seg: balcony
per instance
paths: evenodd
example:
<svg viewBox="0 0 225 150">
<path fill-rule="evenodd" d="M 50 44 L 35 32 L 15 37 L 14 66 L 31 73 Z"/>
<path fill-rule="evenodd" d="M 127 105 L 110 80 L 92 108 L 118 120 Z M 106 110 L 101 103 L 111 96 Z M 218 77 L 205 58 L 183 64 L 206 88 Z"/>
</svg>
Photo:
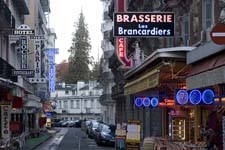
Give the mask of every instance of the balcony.
<svg viewBox="0 0 225 150">
<path fill-rule="evenodd" d="M 109 40 L 110 38 L 110 31 L 105 31 L 103 34 L 104 39 Z"/>
<path fill-rule="evenodd" d="M 105 80 L 113 80 L 114 78 L 114 77 L 111 71 L 107 72 L 103 72 L 102 75 L 104 79 Z"/>
<path fill-rule="evenodd" d="M 100 100 L 98 101 L 102 104 L 100 105 L 106 105 L 110 103 L 108 102 L 113 102 L 112 97 L 111 99 L 111 94 L 104 94 L 100 96 Z"/>
<path fill-rule="evenodd" d="M 29 11 L 28 0 L 13 0 L 13 3 L 17 6 L 18 10 L 21 14 L 28 15 L 29 13 Z"/>
<path fill-rule="evenodd" d="M 12 76 L 12 70 L 16 68 L 13 68 L 8 62 L 1 58 L 0 59 L 0 77 L 6 79 L 8 79 L 14 82 L 17 82 L 17 76 Z"/>
<path fill-rule="evenodd" d="M 43 11 L 46 12 L 50 12 L 50 5 L 49 0 L 40 0 L 40 2 L 42 6 Z"/>
<path fill-rule="evenodd" d="M 46 27 L 47 23 L 47 20 L 45 16 L 43 8 L 39 2 L 38 12 L 40 21 L 40 23 L 41 23 L 45 25 Z"/>
<path fill-rule="evenodd" d="M 103 32 L 107 31 L 112 30 L 113 23 L 111 22 L 113 21 L 105 21 L 105 22 L 101 24 L 101 31 Z"/>
<path fill-rule="evenodd" d="M 114 50 L 110 50 L 108 51 L 104 51 L 104 59 L 108 59 L 114 54 Z"/>
<path fill-rule="evenodd" d="M 0 28 L 10 28 L 8 27 L 12 28 L 15 28 L 15 19 L 13 15 L 12 15 L 10 10 L 6 4 L 5 4 L 4 0 L 0 0 L 0 11 L 1 9 L 0 14 L 0 23 L 1 21 L 0 26 Z"/>
<path fill-rule="evenodd" d="M 20 76 L 19 78 L 18 76 L 18 83 L 23 89 L 29 93 L 33 94 L 35 92 L 34 87 L 31 83 L 24 78 Z"/>
<path fill-rule="evenodd" d="M 112 88 L 112 96 L 114 99 L 118 99 L 116 98 L 124 95 L 124 88 L 123 84 L 118 84 L 113 87 Z"/>
</svg>

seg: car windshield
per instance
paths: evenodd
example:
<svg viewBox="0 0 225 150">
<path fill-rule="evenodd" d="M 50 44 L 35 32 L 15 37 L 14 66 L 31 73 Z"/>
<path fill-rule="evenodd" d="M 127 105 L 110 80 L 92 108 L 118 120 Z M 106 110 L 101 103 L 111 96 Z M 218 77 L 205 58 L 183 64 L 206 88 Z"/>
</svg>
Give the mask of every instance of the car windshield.
<svg viewBox="0 0 225 150">
<path fill-rule="evenodd" d="M 115 132 L 116 127 L 114 126 L 110 126 L 104 125 L 102 129 L 102 133 L 103 132 L 110 134 L 110 133 L 112 134 L 116 133 Z"/>
<path fill-rule="evenodd" d="M 98 127 L 98 123 L 96 122 L 91 123 L 94 125 L 91 127 L 96 128 Z"/>
</svg>

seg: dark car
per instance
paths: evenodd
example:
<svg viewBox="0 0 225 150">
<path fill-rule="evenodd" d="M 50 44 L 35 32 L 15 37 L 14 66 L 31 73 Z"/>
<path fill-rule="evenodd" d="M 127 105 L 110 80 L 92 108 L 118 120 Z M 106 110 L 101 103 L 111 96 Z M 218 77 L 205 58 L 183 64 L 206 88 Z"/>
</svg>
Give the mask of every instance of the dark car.
<svg viewBox="0 0 225 150">
<path fill-rule="evenodd" d="M 106 125 L 104 124 L 100 130 L 98 129 L 97 128 L 97 132 L 99 132 L 99 134 L 97 134 L 95 140 L 98 146 L 99 145 L 109 145 L 114 146 L 115 144 L 115 134 L 116 126 L 114 125 Z"/>
<path fill-rule="evenodd" d="M 66 122 L 63 120 L 60 121 L 55 123 L 54 126 L 57 127 L 61 127 L 63 122 Z"/>
<path fill-rule="evenodd" d="M 76 120 L 75 123 L 75 127 L 80 128 L 81 128 L 82 120 Z"/>
<path fill-rule="evenodd" d="M 71 121 L 64 121 L 61 125 L 61 127 L 67 127 L 70 122 Z"/>
<path fill-rule="evenodd" d="M 95 134 L 97 127 L 98 129 L 99 122 L 95 121 L 91 121 L 91 123 L 89 125 L 88 129 L 88 133 L 87 133 L 89 138 L 95 138 Z"/>
</svg>

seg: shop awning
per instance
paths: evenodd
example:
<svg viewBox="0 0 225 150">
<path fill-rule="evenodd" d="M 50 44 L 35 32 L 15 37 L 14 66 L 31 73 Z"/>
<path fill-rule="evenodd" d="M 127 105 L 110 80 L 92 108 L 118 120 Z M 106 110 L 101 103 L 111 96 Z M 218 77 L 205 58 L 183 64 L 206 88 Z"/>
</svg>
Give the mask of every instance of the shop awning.
<svg viewBox="0 0 225 150">
<path fill-rule="evenodd" d="M 194 64 L 192 64 L 191 69 L 191 70 L 188 76 L 192 76 L 206 71 L 211 70 L 215 68 L 217 68 L 221 66 L 225 65 L 225 52 L 222 53 L 212 58 L 209 58 Z"/>
<path fill-rule="evenodd" d="M 24 102 L 24 107 L 28 107 L 41 108 L 42 106 L 42 104 L 40 102 L 40 98 L 34 95 L 30 94 L 27 95 L 27 96 L 23 98 Z"/>
<path fill-rule="evenodd" d="M 186 79 L 187 87 L 188 91 L 190 89 L 194 89 L 199 88 L 211 86 L 213 85 L 225 83 L 225 66 L 220 66 L 222 67 L 218 67 L 214 69 L 197 74 L 193 76 L 191 76 Z"/>
<path fill-rule="evenodd" d="M 156 87 L 159 83 L 159 72 L 161 72 L 157 69 L 155 69 L 149 72 L 137 79 L 127 83 L 124 87 L 124 94 L 127 95 L 137 93 L 141 91 L 142 91 L 152 88 Z"/>
</svg>

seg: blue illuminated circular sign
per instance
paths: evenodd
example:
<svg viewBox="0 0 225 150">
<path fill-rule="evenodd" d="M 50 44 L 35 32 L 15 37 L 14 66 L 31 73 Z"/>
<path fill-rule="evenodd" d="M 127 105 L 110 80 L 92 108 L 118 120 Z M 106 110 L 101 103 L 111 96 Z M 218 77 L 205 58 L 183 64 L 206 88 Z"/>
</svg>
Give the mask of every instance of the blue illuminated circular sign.
<svg viewBox="0 0 225 150">
<path fill-rule="evenodd" d="M 186 90 L 179 90 L 176 94 L 176 101 L 181 105 L 187 104 L 188 102 L 188 94 Z"/>
<path fill-rule="evenodd" d="M 189 99 L 192 104 L 196 105 L 200 103 L 201 101 L 201 92 L 198 90 L 192 90 L 189 94 Z"/>
<path fill-rule="evenodd" d="M 202 99 L 205 104 L 212 104 L 214 101 L 214 92 L 210 89 L 206 89 L 202 94 Z"/>
<path fill-rule="evenodd" d="M 151 104 L 151 100 L 147 97 L 145 97 L 142 102 L 145 107 L 149 107 Z"/>
<path fill-rule="evenodd" d="M 139 97 L 138 96 L 135 100 L 135 106 L 140 107 L 141 107 L 143 103 L 141 98 Z"/>
<path fill-rule="evenodd" d="M 153 107 L 157 107 L 159 102 L 157 98 L 156 99 L 155 97 L 151 99 L 151 104 Z"/>
</svg>

